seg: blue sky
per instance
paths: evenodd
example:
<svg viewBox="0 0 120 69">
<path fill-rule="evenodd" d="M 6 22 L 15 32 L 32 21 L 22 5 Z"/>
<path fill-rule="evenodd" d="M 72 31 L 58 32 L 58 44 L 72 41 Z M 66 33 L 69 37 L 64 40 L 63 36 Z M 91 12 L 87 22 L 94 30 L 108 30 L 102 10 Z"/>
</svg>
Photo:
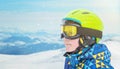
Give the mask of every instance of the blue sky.
<svg viewBox="0 0 120 69">
<path fill-rule="evenodd" d="M 113 0 L 115 1 L 109 0 L 104 1 L 100 0 L 95 0 L 97 1 L 91 0 L 70 0 L 72 1 L 66 0 L 1 0 L 0 3 L 0 11 L 9 11 L 24 12 L 34 12 L 38 11 L 36 12 L 43 11 L 63 11 L 63 10 L 65 11 L 76 8 L 88 8 L 86 9 L 90 8 L 89 9 L 93 8 L 99 10 L 97 9 L 101 9 L 100 8 L 105 10 L 106 7 L 108 11 L 109 10 L 112 8 L 112 9 L 116 9 L 119 8 L 119 3 L 118 5 L 119 1 L 118 3 L 119 0 Z M 105 8 L 102 8 L 103 7 Z"/>
<path fill-rule="evenodd" d="M 14 32 L 18 31 L 27 32 L 31 32 L 46 31 L 52 33 L 56 32 L 60 32 L 60 23 L 62 23 L 61 19 L 70 11 L 74 9 L 79 9 L 77 8 L 83 9 L 87 9 L 92 11 L 98 15 L 102 20 L 104 22 L 105 28 L 105 33 L 119 33 L 120 19 L 119 21 L 120 15 L 120 10 L 119 0 L 85 0 L 0 0 L 0 31 L 9 31 Z"/>
</svg>

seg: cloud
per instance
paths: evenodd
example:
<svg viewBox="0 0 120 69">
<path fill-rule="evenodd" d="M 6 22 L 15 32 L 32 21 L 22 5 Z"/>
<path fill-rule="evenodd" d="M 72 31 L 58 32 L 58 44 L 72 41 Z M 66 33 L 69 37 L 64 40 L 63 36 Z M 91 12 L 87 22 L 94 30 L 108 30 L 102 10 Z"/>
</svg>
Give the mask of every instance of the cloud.
<svg viewBox="0 0 120 69">
<path fill-rule="evenodd" d="M 31 44 L 40 44 L 42 42 L 40 40 L 36 40 L 36 41 Z"/>
<path fill-rule="evenodd" d="M 25 42 L 21 41 L 17 41 L 13 43 L 16 45 L 21 46 L 22 46 L 26 44 Z"/>
<path fill-rule="evenodd" d="M 7 44 L 8 43 L 0 42 L 0 46 L 6 46 Z"/>
<path fill-rule="evenodd" d="M 28 31 L 32 32 L 36 32 L 41 30 L 45 30 L 49 32 L 49 31 L 53 31 L 57 29 L 60 25 L 63 13 L 58 13 L 50 12 L 52 13 L 46 12 L 33 12 L 25 13 L 27 12 L 23 13 L 8 12 L 2 12 L 0 15 L 1 15 L 0 18 L 0 27 L 4 28 L 2 27 L 9 28 L 17 28 L 14 30 L 19 29 L 23 31 L 24 31 L 28 32 L 26 31 L 30 32 Z M 49 24 L 49 28 L 48 26 Z"/>
<path fill-rule="evenodd" d="M 36 39 L 35 40 L 32 44 L 47 43 L 49 44 L 50 42 L 50 44 L 53 43 L 62 44 L 62 39 L 61 41 L 60 36 L 57 36 L 52 34 L 48 34 L 46 35 L 45 33 L 44 35 L 40 36 L 42 35 L 29 35 L 28 37 L 32 39 L 32 40 Z"/>
<path fill-rule="evenodd" d="M 1 40 L 11 37 L 11 35 L 9 34 L 0 33 L 0 40 Z"/>
<path fill-rule="evenodd" d="M 22 41 L 17 41 L 13 42 L 0 42 L 0 46 L 24 46 L 26 43 Z"/>
</svg>

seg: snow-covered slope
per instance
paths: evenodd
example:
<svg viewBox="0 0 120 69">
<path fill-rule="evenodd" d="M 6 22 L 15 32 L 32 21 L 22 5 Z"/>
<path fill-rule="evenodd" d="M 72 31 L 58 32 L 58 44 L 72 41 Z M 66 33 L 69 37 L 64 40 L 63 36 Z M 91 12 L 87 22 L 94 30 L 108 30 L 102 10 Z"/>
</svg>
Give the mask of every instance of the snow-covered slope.
<svg viewBox="0 0 120 69">
<path fill-rule="evenodd" d="M 111 62 L 115 69 L 119 69 L 120 67 L 120 37 L 114 37 L 114 38 L 107 40 L 104 42 L 102 43 L 106 44 L 110 51 L 112 55 L 111 60 Z"/>
<path fill-rule="evenodd" d="M 29 55 L 17 55 L 19 56 L 11 55 L 2 55 L 1 53 L 0 58 L 0 69 L 63 69 L 64 67 L 64 59 L 63 55 L 65 51 L 64 48 L 63 49 L 55 50 L 47 51 L 33 54 Z M 115 37 L 111 39 L 107 39 L 101 42 L 105 44 L 106 44 L 110 51 L 111 51 L 112 55 L 111 62 L 115 69 L 119 69 L 120 61 L 120 53 L 119 55 L 120 49 L 120 45 L 119 47 L 120 43 L 120 39 L 119 39 L 120 37 Z"/>
<path fill-rule="evenodd" d="M 34 54 L 28 55 L 22 55 L 18 56 L 10 55 L 0 55 L 0 69 L 63 69 L 64 63 L 64 57 L 62 56 L 64 51 L 64 49 L 60 49 L 58 50 L 48 51 Z"/>
</svg>

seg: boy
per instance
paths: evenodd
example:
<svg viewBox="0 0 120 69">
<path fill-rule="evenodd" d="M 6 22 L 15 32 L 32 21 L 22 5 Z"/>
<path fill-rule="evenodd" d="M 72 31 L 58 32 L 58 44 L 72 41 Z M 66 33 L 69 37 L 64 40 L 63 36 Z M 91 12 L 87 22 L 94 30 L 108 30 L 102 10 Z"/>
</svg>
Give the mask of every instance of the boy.
<svg viewBox="0 0 120 69">
<path fill-rule="evenodd" d="M 63 19 L 64 22 L 62 26 L 62 30 L 61 39 L 62 37 L 66 48 L 66 53 L 63 55 L 66 57 L 65 61 L 65 65 L 64 69 L 115 69 L 111 66 L 110 62 L 110 59 L 111 55 L 109 51 L 105 45 L 104 44 L 100 44 L 98 43 L 101 38 L 102 38 L 102 34 L 103 26 L 101 21 L 98 16 L 91 12 L 92 11 L 84 10 L 75 10 L 71 12 Z"/>
</svg>

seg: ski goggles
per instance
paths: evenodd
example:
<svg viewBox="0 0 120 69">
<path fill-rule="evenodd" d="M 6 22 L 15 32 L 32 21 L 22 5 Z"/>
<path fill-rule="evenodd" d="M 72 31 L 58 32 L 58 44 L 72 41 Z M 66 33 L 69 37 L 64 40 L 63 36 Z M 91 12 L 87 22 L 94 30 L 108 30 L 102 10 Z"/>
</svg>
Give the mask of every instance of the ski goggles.
<svg viewBox="0 0 120 69">
<path fill-rule="evenodd" d="M 80 25 L 72 24 L 66 24 L 68 25 L 63 25 L 61 28 L 62 36 L 61 34 L 62 39 L 64 37 L 70 39 L 74 39 L 79 37 L 80 36 L 78 32 L 78 27 L 79 29 Z"/>
<path fill-rule="evenodd" d="M 64 38 L 70 39 L 74 39 L 80 37 L 82 35 L 87 35 L 96 37 L 101 38 L 102 36 L 102 32 L 101 31 L 88 28 L 82 27 L 80 25 L 74 24 L 65 24 L 67 25 L 62 25 L 61 29 L 62 35 L 61 33 L 61 38 L 66 37 Z"/>
</svg>

